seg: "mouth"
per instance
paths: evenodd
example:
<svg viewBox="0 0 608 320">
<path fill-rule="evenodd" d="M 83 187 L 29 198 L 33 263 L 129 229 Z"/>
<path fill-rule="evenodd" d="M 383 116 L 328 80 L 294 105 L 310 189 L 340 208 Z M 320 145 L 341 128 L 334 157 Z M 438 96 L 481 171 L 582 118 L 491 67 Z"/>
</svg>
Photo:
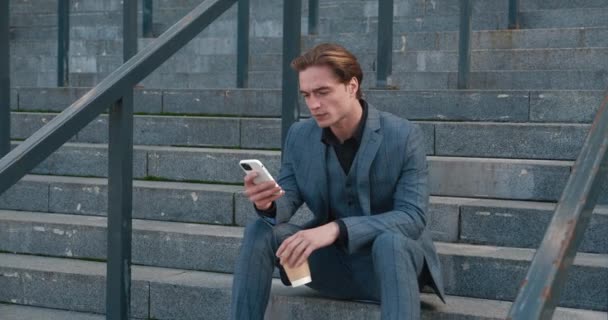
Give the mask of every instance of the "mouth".
<svg viewBox="0 0 608 320">
<path fill-rule="evenodd" d="M 322 113 L 324 114 L 313 114 L 313 117 L 317 119 L 321 119 L 327 116 L 328 114 L 326 113 Z"/>
</svg>

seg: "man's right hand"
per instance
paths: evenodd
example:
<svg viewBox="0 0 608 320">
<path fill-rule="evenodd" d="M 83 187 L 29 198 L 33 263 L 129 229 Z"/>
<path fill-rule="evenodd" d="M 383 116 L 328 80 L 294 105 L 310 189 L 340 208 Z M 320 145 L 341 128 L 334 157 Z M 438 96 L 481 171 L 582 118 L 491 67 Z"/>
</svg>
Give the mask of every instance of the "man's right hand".
<svg viewBox="0 0 608 320">
<path fill-rule="evenodd" d="M 258 184 L 254 184 L 253 180 L 257 177 L 257 173 L 252 171 L 247 174 L 244 179 L 245 193 L 251 202 L 253 202 L 258 210 L 267 210 L 272 206 L 272 202 L 283 196 L 285 192 L 277 183 L 273 181 L 269 181 Z"/>
</svg>

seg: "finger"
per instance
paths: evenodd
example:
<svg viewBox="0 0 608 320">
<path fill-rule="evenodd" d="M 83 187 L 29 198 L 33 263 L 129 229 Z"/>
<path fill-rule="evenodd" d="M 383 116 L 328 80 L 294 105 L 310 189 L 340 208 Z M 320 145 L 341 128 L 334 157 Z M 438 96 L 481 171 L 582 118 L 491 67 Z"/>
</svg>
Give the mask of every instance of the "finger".
<svg viewBox="0 0 608 320">
<path fill-rule="evenodd" d="M 299 242 L 299 233 L 297 233 L 285 239 L 277 251 L 277 257 L 279 257 L 281 261 L 281 262 L 286 261 L 286 259 L 291 253 L 292 248 L 293 244 Z"/>
<path fill-rule="evenodd" d="M 254 194 L 249 197 L 250 200 L 256 202 L 271 198 L 277 195 L 281 195 L 282 191 L 279 186 L 269 189 L 265 190 L 258 193 Z"/>
<path fill-rule="evenodd" d="M 312 253 L 314 250 L 312 246 L 308 246 L 300 256 L 300 258 L 295 262 L 294 267 L 298 267 L 302 265 L 308 258 Z"/>
<path fill-rule="evenodd" d="M 281 256 L 281 260 L 289 267 L 292 267 L 299 256 L 299 252 L 297 252 L 302 250 L 300 249 L 299 249 L 302 245 L 306 246 L 305 242 L 303 238 L 299 237 L 300 238 L 297 238 L 286 247 L 285 253 Z"/>
<path fill-rule="evenodd" d="M 250 171 L 252 172 L 247 173 L 244 178 L 244 182 L 246 186 L 249 185 L 254 185 L 253 181 L 258 175 L 258 173 L 254 171 Z"/>
<path fill-rule="evenodd" d="M 292 238 L 296 235 L 293 235 L 289 237 L 282 242 L 277 251 L 276 254 L 277 257 L 280 258 L 285 250 L 285 249 L 289 243 L 294 239 Z"/>
<path fill-rule="evenodd" d="M 277 186 L 275 182 L 269 181 L 270 182 L 266 182 L 256 185 L 254 184 L 245 186 L 245 194 L 249 197 L 257 195 L 259 193 L 277 188 Z"/>
<path fill-rule="evenodd" d="M 300 242 L 296 245 L 294 247 L 289 258 L 288 259 L 288 266 L 293 267 L 294 267 L 298 266 L 297 262 L 300 260 L 303 253 L 309 246 L 309 242 L 303 239 L 304 240 Z"/>
</svg>

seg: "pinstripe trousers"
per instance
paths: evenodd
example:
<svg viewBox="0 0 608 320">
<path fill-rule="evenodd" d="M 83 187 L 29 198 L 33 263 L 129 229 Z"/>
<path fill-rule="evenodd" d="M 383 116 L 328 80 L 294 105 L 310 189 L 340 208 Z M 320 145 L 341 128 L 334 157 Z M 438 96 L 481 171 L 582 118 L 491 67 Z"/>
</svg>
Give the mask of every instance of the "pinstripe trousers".
<svg viewBox="0 0 608 320">
<path fill-rule="evenodd" d="M 334 245 L 319 249 L 312 253 L 309 259 L 312 281 L 308 286 L 325 296 L 338 299 L 374 301 L 381 304 L 381 318 L 385 320 L 420 319 L 420 300 L 418 278 L 424 264 L 424 257 L 422 249 L 417 241 L 405 237 L 401 234 L 386 232 L 376 237 L 370 247 L 350 255 Z M 269 300 L 272 276 L 277 260 L 275 254 L 281 242 L 302 228 L 286 223 L 273 226 L 259 218 L 247 225 L 235 268 L 232 292 L 231 320 L 262 320 Z"/>
</svg>

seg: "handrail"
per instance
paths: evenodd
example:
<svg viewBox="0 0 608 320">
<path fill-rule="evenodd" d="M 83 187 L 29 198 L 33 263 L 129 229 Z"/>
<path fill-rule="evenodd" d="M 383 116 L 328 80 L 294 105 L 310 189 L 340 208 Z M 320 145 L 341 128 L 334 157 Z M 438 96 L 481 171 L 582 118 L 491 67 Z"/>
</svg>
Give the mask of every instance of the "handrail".
<svg viewBox="0 0 608 320">
<path fill-rule="evenodd" d="M 572 169 L 571 174 L 555 210 L 553 217 L 540 246 L 536 253 L 516 299 L 510 310 L 508 319 L 551 319 L 554 311 L 560 300 L 560 294 L 565 284 L 567 273 L 574 260 L 576 254 L 590 220 L 602 186 L 608 176 L 608 90 L 599 109 L 580 153 Z"/>
<path fill-rule="evenodd" d="M 290 126 L 299 119 L 298 92 L 298 74 L 292 70 L 290 65 L 291 61 L 300 54 L 301 24 L 300 20 L 302 3 L 301 0 L 283 0 L 283 35 L 282 58 L 282 109 L 281 134 L 282 140 L 281 145 L 283 146 Z"/>
<path fill-rule="evenodd" d="M 79 99 L 20 144 L 0 160 L 0 195 L 9 188 L 108 108 L 116 103 L 110 110 L 110 123 L 108 193 L 109 204 L 108 215 L 108 252 L 106 298 L 107 319 L 128 319 L 130 302 L 130 255 L 131 224 L 130 213 L 131 209 L 133 116 L 132 111 L 133 87 L 157 68 L 233 5 L 238 0 L 205 0 L 145 48 L 132 57 Z M 126 57 L 136 47 L 129 44 L 136 40 L 136 3 L 125 0 L 123 22 L 126 29 L 132 32 L 125 32 L 124 49 Z M 8 21 L 8 10 L 0 10 L 0 22 Z M 9 119 L 10 109 L 7 116 L 4 111 L 0 116 L 1 120 Z M 5 87 L 0 83 L 0 99 Z M 3 29 L 9 30 L 0 26 L 0 35 L 4 34 Z M 1 64 L 8 60 L 8 54 L 5 59 L 0 59 Z M 0 112 L 9 106 L 0 107 Z M 0 80 L 4 70 L 0 69 Z"/>
<path fill-rule="evenodd" d="M 69 56 L 70 34 L 70 0 L 58 0 L 57 3 L 57 42 L 57 86 L 62 87 L 69 84 Z"/>
<path fill-rule="evenodd" d="M 509 0 L 508 15 L 508 29 L 519 29 L 520 25 L 519 6 L 519 0 Z"/>
<path fill-rule="evenodd" d="M 472 17 L 473 5 L 471 0 L 460 0 L 460 15 L 458 61 L 458 74 L 457 89 L 469 89 L 470 87 L 471 44 L 472 24 Z M 520 25 L 519 20 L 519 0 L 508 0 L 508 29 L 519 29 Z"/>
<path fill-rule="evenodd" d="M 8 1 L 1 1 L 0 4 L 0 158 L 10 151 L 10 60 L 9 19 L 9 5 Z"/>
<path fill-rule="evenodd" d="M 131 88 L 141 81 L 236 2 L 238 0 L 204 0 L 203 2 L 137 54 L 115 70 L 97 85 L 40 129 L 0 160 L 0 195 L 36 166 L 111 105 L 122 97 L 125 88 Z"/>
<path fill-rule="evenodd" d="M 377 42 L 377 53 L 376 88 L 387 88 L 389 85 L 389 78 L 392 73 L 393 24 L 394 12 L 393 0 L 378 0 L 378 19 Z"/>
<path fill-rule="evenodd" d="M 308 34 L 311 35 L 316 35 L 318 34 L 319 12 L 319 0 L 309 0 L 308 11 L 309 9 L 308 22 Z"/>
<path fill-rule="evenodd" d="M 145 38 L 154 38 L 153 21 L 153 0 L 142 0 L 142 36 Z"/>
<path fill-rule="evenodd" d="M 238 0 L 237 25 L 237 77 L 236 84 L 237 88 L 244 88 L 248 87 L 249 52 L 249 34 L 250 4 L 250 0 Z"/>
<path fill-rule="evenodd" d="M 459 37 L 458 73 L 457 88 L 460 89 L 469 89 L 470 83 L 469 81 L 470 77 L 471 51 L 472 16 L 472 11 L 473 5 L 471 0 L 460 0 L 460 14 Z"/>
</svg>

